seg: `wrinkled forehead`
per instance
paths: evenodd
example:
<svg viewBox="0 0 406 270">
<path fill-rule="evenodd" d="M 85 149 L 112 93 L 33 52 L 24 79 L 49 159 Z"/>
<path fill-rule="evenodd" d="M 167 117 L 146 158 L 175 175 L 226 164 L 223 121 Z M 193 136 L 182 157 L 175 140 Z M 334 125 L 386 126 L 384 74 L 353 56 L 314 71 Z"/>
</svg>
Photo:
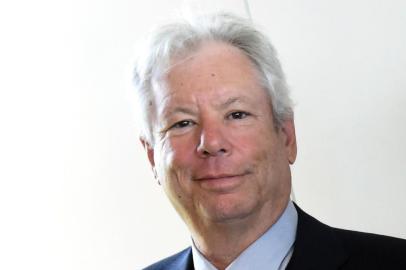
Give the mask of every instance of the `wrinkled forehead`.
<svg viewBox="0 0 406 270">
<path fill-rule="evenodd" d="M 159 67 L 160 71 L 155 74 L 152 87 L 155 114 L 163 113 L 158 109 L 166 106 L 168 101 L 186 103 L 187 92 L 193 92 L 196 94 L 195 90 L 200 89 L 205 96 L 211 88 L 210 94 L 218 97 L 219 103 L 223 102 L 221 95 L 225 95 L 224 89 L 239 91 L 237 95 L 241 98 L 245 95 L 252 97 L 258 94 L 251 93 L 253 88 L 263 88 L 262 90 L 266 92 L 265 88 L 261 82 L 261 76 L 252 60 L 240 49 L 227 43 L 214 41 L 206 41 L 191 50 L 173 55 L 171 59 L 164 59 Z M 228 93 L 235 97 L 236 93 Z M 227 95 L 226 99 L 231 97 Z M 263 92 L 259 95 L 263 96 Z M 270 96 L 269 103 L 271 103 Z"/>
<path fill-rule="evenodd" d="M 223 62 L 235 62 L 238 68 L 233 68 L 236 78 L 248 73 L 257 79 L 257 82 L 263 86 L 263 76 L 258 67 L 254 62 L 249 55 L 239 48 L 231 44 L 220 41 L 204 41 L 178 51 L 174 51 L 171 55 L 164 59 L 162 59 L 156 64 L 154 73 L 152 77 L 152 85 L 154 89 L 164 88 L 167 87 L 168 79 L 175 77 L 181 77 L 183 73 L 187 73 L 192 66 L 197 70 L 202 69 L 194 76 L 198 76 L 206 72 L 214 76 L 216 75 L 206 71 L 211 68 L 215 69 L 219 72 L 228 72 L 231 70 Z M 203 61 L 205 64 L 206 70 L 200 65 Z M 181 66 L 187 66 L 187 68 L 182 70 Z M 242 60 L 236 62 L 237 58 Z M 210 65 L 206 65 L 209 61 Z M 194 66 L 190 64 L 194 62 Z M 221 68 L 224 66 L 223 71 Z M 178 72 L 173 72 L 175 70 Z"/>
<path fill-rule="evenodd" d="M 184 54 L 180 57 L 174 57 L 166 69 L 154 82 L 154 89 L 155 101 L 157 107 L 161 107 L 167 103 L 169 98 L 174 102 L 185 101 L 185 96 L 188 97 L 188 92 L 193 93 L 192 96 L 198 96 L 202 99 L 210 93 L 210 96 L 220 103 L 226 99 L 238 97 L 239 100 L 253 98 L 259 94 L 263 98 L 263 94 L 253 90 L 263 88 L 260 82 L 257 69 L 248 56 L 238 48 L 228 44 L 219 42 L 207 42 L 188 54 Z M 178 96 L 182 98 L 174 98 Z M 263 91 L 267 92 L 264 88 Z"/>
</svg>

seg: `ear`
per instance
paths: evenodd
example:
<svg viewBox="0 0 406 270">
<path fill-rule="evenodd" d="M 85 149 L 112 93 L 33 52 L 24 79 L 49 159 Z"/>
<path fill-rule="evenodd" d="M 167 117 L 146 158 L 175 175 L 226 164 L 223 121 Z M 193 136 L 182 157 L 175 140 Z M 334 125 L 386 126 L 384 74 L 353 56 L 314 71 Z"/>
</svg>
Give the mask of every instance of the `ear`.
<svg viewBox="0 0 406 270">
<path fill-rule="evenodd" d="M 148 159 L 153 170 L 155 170 L 154 154 L 154 150 L 152 146 L 146 140 L 142 138 L 140 138 L 140 141 L 147 154 Z"/>
<path fill-rule="evenodd" d="M 148 159 L 150 163 L 153 173 L 154 177 L 157 181 L 159 185 L 161 185 L 160 181 L 158 178 L 157 172 L 155 167 L 154 154 L 154 150 L 152 146 L 146 140 L 142 138 L 140 138 L 140 141 L 143 146 L 143 147 L 146 151 Z"/>
<path fill-rule="evenodd" d="M 290 119 L 288 120 L 283 121 L 282 125 L 281 130 L 284 135 L 284 144 L 289 162 L 291 165 L 295 162 L 297 154 L 297 148 L 295 130 L 294 119 Z"/>
</svg>

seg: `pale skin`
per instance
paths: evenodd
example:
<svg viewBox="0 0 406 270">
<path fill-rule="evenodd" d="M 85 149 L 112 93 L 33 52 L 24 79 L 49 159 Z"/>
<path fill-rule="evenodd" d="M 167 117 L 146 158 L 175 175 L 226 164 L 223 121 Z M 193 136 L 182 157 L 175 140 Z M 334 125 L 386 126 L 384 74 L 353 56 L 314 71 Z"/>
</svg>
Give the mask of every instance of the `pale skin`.
<svg viewBox="0 0 406 270">
<path fill-rule="evenodd" d="M 175 208 L 187 225 L 200 252 L 218 269 L 224 269 L 245 249 L 273 225 L 283 212 L 287 205 L 291 189 L 290 165 L 295 161 L 297 149 L 293 119 L 288 119 L 276 126 L 273 119 L 270 97 L 259 83 L 256 70 L 248 57 L 235 47 L 220 42 L 205 42 L 196 51 L 185 58 L 173 60 L 174 65 L 163 79 L 164 86 L 154 90 L 155 118 L 152 122 L 155 144 L 142 141 L 155 174 Z"/>
</svg>

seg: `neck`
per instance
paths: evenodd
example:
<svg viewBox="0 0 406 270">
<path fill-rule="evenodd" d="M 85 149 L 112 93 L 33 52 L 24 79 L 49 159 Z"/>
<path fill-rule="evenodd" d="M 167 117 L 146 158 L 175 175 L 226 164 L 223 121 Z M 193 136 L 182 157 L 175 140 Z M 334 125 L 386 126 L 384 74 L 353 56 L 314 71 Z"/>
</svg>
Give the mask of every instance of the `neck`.
<svg viewBox="0 0 406 270">
<path fill-rule="evenodd" d="M 254 242 L 259 238 L 274 224 L 275 224 L 286 208 L 289 200 L 273 205 L 265 211 L 260 211 L 242 219 L 223 222 L 209 222 L 192 231 L 193 240 L 196 246 L 205 257 L 208 260 L 219 270 L 223 270 Z"/>
</svg>

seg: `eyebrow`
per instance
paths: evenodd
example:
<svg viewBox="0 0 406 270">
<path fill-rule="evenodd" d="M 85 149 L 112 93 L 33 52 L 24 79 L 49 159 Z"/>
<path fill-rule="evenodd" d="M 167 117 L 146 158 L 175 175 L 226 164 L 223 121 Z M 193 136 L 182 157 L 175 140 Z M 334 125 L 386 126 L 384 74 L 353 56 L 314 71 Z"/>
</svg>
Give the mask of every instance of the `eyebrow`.
<svg viewBox="0 0 406 270">
<path fill-rule="evenodd" d="M 182 107 L 177 107 L 173 108 L 168 108 L 163 111 L 162 114 L 165 117 L 170 117 L 175 114 L 180 113 L 182 113 L 192 115 L 196 115 L 196 112 L 188 108 Z"/>
<path fill-rule="evenodd" d="M 221 109 L 224 109 L 228 107 L 233 104 L 238 103 L 247 103 L 248 101 L 248 99 L 244 97 L 230 97 L 224 102 L 219 105 L 220 110 Z"/>
<path fill-rule="evenodd" d="M 170 107 L 163 110 L 161 114 L 165 117 L 170 117 L 178 113 L 182 113 L 190 115 L 194 115 L 198 114 L 192 109 L 184 107 Z M 227 99 L 223 102 L 215 106 L 221 110 L 225 109 L 233 104 L 240 103 L 249 103 L 249 99 L 248 98 L 239 96 L 241 97 L 231 97 Z"/>
</svg>

